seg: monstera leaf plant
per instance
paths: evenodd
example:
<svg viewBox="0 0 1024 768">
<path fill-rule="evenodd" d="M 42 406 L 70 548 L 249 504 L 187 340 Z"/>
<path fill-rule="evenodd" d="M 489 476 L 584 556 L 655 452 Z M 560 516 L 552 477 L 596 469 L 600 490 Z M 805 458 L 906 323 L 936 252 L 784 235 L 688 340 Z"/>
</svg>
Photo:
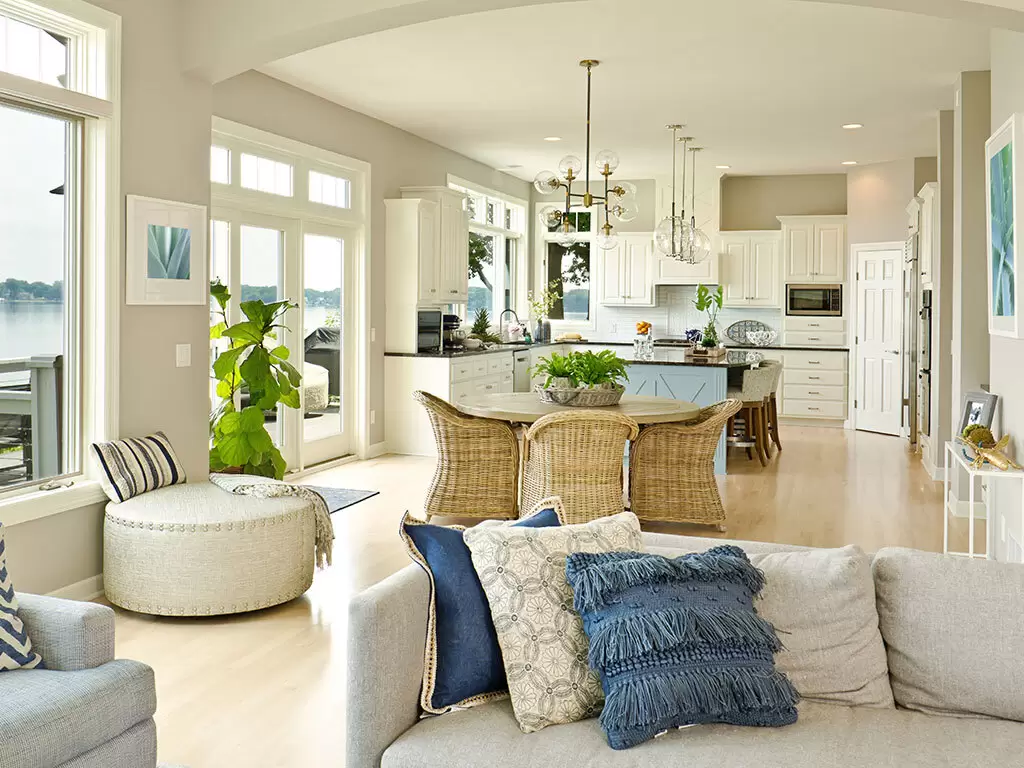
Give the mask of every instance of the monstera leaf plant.
<svg viewBox="0 0 1024 768">
<path fill-rule="evenodd" d="M 234 471 L 282 479 L 286 469 L 286 463 L 265 426 L 265 413 L 279 405 L 299 409 L 301 374 L 289 361 L 289 348 L 276 343 L 285 312 L 298 306 L 288 300 L 266 303 L 260 300 L 242 302 L 240 308 L 246 320 L 228 326 L 227 311 L 230 295 L 226 287 L 218 281 L 211 284 L 211 296 L 220 308 L 219 321 L 211 327 L 211 340 L 228 340 L 226 348 L 218 354 L 213 366 L 218 402 L 211 413 L 210 424 L 211 438 L 210 471 Z M 241 393 L 248 393 L 249 404 L 239 410 Z"/>
</svg>

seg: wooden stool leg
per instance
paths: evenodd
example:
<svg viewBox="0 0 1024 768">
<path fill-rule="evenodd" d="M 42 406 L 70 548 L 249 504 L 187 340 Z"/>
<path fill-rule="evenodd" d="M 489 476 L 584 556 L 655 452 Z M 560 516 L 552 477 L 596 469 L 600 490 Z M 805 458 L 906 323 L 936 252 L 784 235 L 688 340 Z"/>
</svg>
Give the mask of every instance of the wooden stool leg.
<svg viewBox="0 0 1024 768">
<path fill-rule="evenodd" d="M 762 409 L 762 418 L 761 425 L 764 436 L 764 443 L 767 456 L 771 460 L 773 453 L 773 442 L 771 439 L 770 414 L 770 398 L 766 397 Z"/>
<path fill-rule="evenodd" d="M 752 426 L 752 416 L 753 412 L 751 408 L 745 406 L 742 411 L 744 422 L 744 434 L 745 442 L 750 442 L 754 440 L 754 432 Z M 753 460 L 754 456 L 754 447 L 747 444 L 746 449 L 748 460 Z"/>
<path fill-rule="evenodd" d="M 770 397 L 770 431 L 772 440 L 780 453 L 782 448 L 779 436 L 778 413 L 777 399 L 774 393 Z"/>
<path fill-rule="evenodd" d="M 768 458 L 766 450 L 765 419 L 765 411 L 763 406 L 753 408 L 756 413 L 752 413 L 752 420 L 754 424 L 756 432 L 756 436 L 755 440 L 758 456 L 762 466 L 768 466 Z"/>
</svg>

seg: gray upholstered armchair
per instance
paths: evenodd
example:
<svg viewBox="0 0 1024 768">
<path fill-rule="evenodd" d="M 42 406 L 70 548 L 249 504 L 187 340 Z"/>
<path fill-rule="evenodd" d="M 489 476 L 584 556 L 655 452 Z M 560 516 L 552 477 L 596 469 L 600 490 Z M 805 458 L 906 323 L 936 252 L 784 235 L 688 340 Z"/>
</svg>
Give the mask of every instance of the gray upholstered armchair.
<svg viewBox="0 0 1024 768">
<path fill-rule="evenodd" d="M 47 670 L 0 671 L 0 768 L 154 768 L 156 764 L 156 733 L 153 718 L 156 702 L 153 672 L 148 666 L 131 660 L 114 660 L 114 615 L 112 609 L 99 605 L 18 593 L 19 612 L 35 649 L 42 657 Z"/>
</svg>

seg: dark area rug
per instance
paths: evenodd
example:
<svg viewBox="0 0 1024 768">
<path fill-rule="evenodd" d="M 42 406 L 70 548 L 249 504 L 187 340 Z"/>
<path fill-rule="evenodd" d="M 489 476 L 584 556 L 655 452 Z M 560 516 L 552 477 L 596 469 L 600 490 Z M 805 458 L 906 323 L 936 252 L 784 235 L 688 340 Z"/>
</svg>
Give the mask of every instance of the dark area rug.
<svg viewBox="0 0 1024 768">
<path fill-rule="evenodd" d="M 378 495 L 380 491 L 370 491 L 308 485 L 304 486 L 322 495 L 331 513 L 350 507 L 360 502 Z"/>
</svg>

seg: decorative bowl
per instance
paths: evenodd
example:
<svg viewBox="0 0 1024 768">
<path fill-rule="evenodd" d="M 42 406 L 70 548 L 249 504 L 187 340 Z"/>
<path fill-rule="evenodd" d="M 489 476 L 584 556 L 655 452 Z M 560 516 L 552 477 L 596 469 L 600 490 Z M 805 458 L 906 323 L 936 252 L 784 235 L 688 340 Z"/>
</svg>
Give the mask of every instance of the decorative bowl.
<svg viewBox="0 0 1024 768">
<path fill-rule="evenodd" d="M 473 338 L 466 338 L 463 342 L 463 347 L 468 350 L 476 350 L 481 348 L 485 345 L 481 340 Z"/>
<path fill-rule="evenodd" d="M 604 407 L 618 404 L 626 389 L 621 386 L 601 389 L 597 388 L 593 389 L 585 387 L 575 388 L 546 388 L 538 384 L 535 388 L 542 402 L 556 405 L 578 407 Z"/>
<path fill-rule="evenodd" d="M 746 331 L 746 339 L 752 344 L 756 346 L 769 346 L 774 342 L 777 334 L 772 330 L 760 330 L 756 331 Z"/>
</svg>

